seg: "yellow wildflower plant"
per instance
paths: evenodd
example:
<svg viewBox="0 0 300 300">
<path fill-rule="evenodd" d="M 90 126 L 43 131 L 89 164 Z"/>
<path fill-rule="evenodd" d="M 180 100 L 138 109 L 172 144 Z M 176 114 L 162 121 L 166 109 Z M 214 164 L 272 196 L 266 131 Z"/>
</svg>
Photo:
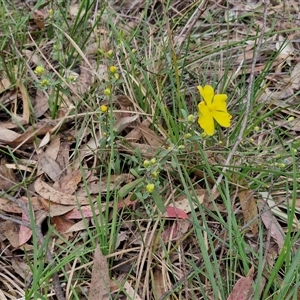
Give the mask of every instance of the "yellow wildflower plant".
<svg viewBox="0 0 300 300">
<path fill-rule="evenodd" d="M 105 105 L 101 105 L 100 108 L 101 112 L 105 113 L 106 111 L 107 113 L 108 107 Z"/>
<path fill-rule="evenodd" d="M 203 100 L 198 104 L 198 123 L 207 135 L 212 136 L 215 131 L 215 121 L 221 126 L 226 128 L 230 126 L 232 116 L 228 113 L 226 104 L 227 96 L 226 94 L 215 94 L 213 87 L 209 85 L 205 85 L 204 87 L 198 85 L 197 87 Z"/>
<path fill-rule="evenodd" d="M 108 96 L 111 95 L 111 89 L 110 88 L 107 88 L 104 90 L 104 94 Z"/>
<path fill-rule="evenodd" d="M 146 185 L 146 191 L 150 193 L 152 193 L 154 191 L 155 187 L 156 186 L 152 183 L 150 183 Z"/>
<path fill-rule="evenodd" d="M 109 71 L 110 69 L 110 72 L 114 74 L 115 73 L 117 72 L 117 67 L 113 65 L 114 66 L 110 66 Z"/>
<path fill-rule="evenodd" d="M 35 69 L 34 73 L 40 76 L 41 75 L 45 72 L 45 68 L 41 65 L 38 65 Z"/>
</svg>

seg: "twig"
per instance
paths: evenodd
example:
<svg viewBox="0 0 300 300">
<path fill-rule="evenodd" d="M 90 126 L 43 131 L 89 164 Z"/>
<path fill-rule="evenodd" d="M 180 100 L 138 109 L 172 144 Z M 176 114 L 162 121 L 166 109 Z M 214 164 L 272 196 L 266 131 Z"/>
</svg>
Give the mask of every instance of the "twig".
<svg viewBox="0 0 300 300">
<path fill-rule="evenodd" d="M 251 66 L 251 70 L 249 80 L 249 88 L 247 92 L 246 101 L 246 105 L 245 116 L 242 122 L 240 131 L 235 143 L 232 148 L 227 158 L 224 166 L 221 173 L 218 177 L 216 182 L 212 190 L 212 194 L 216 196 L 217 192 L 218 186 L 221 182 L 225 173 L 229 167 L 229 165 L 239 145 L 242 140 L 244 132 L 247 126 L 248 118 L 251 107 L 251 99 L 253 90 L 254 82 L 254 78 L 255 68 L 258 57 L 263 40 L 266 27 L 267 15 L 267 9 L 269 4 L 269 0 L 264 0 L 263 22 L 260 35 L 256 46 L 254 51 L 253 60 Z"/>
</svg>

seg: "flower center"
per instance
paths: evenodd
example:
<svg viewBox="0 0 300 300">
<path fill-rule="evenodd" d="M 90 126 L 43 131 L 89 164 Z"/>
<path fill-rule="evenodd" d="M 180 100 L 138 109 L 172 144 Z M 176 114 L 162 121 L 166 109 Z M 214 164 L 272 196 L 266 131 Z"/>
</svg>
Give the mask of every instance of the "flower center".
<svg viewBox="0 0 300 300">
<path fill-rule="evenodd" d="M 208 106 L 208 109 L 211 111 L 209 112 L 213 112 L 217 110 L 218 108 L 216 105 L 212 104 Z"/>
</svg>

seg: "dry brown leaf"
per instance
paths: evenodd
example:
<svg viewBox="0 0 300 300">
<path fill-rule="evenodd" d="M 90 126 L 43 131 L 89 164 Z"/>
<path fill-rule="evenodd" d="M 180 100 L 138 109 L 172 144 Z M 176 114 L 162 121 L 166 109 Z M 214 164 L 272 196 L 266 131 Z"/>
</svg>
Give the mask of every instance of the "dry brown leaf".
<svg viewBox="0 0 300 300">
<path fill-rule="evenodd" d="M 124 137 L 125 139 L 126 140 L 130 142 L 137 142 L 143 135 L 139 126 L 137 126 L 132 130 Z M 148 127 L 149 127 L 151 123 L 150 122 L 149 120 L 145 119 L 142 123 L 143 126 Z"/>
<path fill-rule="evenodd" d="M 228 300 L 252 300 L 253 294 L 253 289 L 252 285 L 253 283 L 254 267 L 252 266 L 248 273 L 246 277 L 241 277 L 236 283 L 232 291 L 227 299 Z"/>
<path fill-rule="evenodd" d="M 124 117 L 118 120 L 114 125 L 114 130 L 118 133 L 122 132 L 122 131 L 138 119 L 139 116 L 137 114 L 129 117 Z"/>
<path fill-rule="evenodd" d="M 15 139 L 11 141 L 11 140 L 7 141 L 7 144 L 12 147 L 20 146 L 21 145 L 25 143 L 29 143 L 33 141 L 36 137 L 36 136 L 40 136 L 44 135 L 49 132 L 61 121 L 57 120 L 43 120 L 33 126 L 29 127 L 22 135 L 18 134 L 16 138 Z M 1 131 L 0 130 L 0 136 L 3 136 L 1 135 Z M 0 137 L 0 141 L 1 143 L 1 139 Z"/>
<path fill-rule="evenodd" d="M 95 181 L 87 183 L 87 187 L 85 186 L 80 187 L 77 191 L 76 194 L 79 196 L 87 197 L 90 195 L 98 195 L 101 193 L 106 193 L 109 187 L 110 192 L 112 190 L 113 190 L 115 185 L 112 183 L 108 186 L 105 182 L 98 180 L 99 181 Z"/>
<path fill-rule="evenodd" d="M 28 202 L 30 201 L 30 205 L 33 207 L 34 211 L 38 211 L 43 209 L 43 204 L 42 206 L 41 198 L 39 197 L 31 197 L 28 199 L 27 197 L 23 196 L 20 199 L 28 208 L 29 206 Z"/>
<path fill-rule="evenodd" d="M 190 213 L 192 210 L 190 202 L 186 196 L 187 195 L 179 195 L 175 200 L 175 204 L 176 208 L 178 208 L 182 210 L 186 213 Z M 204 189 L 196 189 L 195 192 L 197 196 L 200 205 L 204 203 L 204 200 L 207 194 L 207 191 Z M 192 203 L 193 207 L 193 209 L 196 209 L 198 206 L 196 201 Z"/>
<path fill-rule="evenodd" d="M 30 115 L 29 103 L 31 103 L 31 101 L 28 94 L 27 90 L 23 83 L 19 81 L 18 84 L 19 89 L 21 93 L 23 106 L 23 111 L 22 118 L 26 123 L 27 124 L 29 123 Z"/>
<path fill-rule="evenodd" d="M 12 169 L 7 167 L 6 165 L 6 161 L 3 159 L 1 159 L 0 170 L 0 190 L 8 190 L 15 185 L 16 185 L 17 181 L 17 180 Z"/>
<path fill-rule="evenodd" d="M 61 177 L 58 183 L 59 187 L 58 186 L 58 190 L 66 194 L 72 195 L 76 191 L 78 184 L 79 183 L 80 183 L 82 178 L 81 174 L 82 173 L 78 170 L 70 172 L 66 175 Z"/>
<path fill-rule="evenodd" d="M 61 135 L 59 134 L 58 134 L 54 137 L 53 137 L 50 143 L 46 149 L 45 152 L 47 156 L 54 160 L 56 160 L 59 152 L 61 139 Z"/>
<path fill-rule="evenodd" d="M 93 208 L 92 209 L 91 205 L 84 205 L 79 208 L 76 207 L 64 215 L 65 218 L 70 219 L 79 219 L 93 217 L 94 215 L 98 215 L 99 213 L 100 212 L 98 203 L 95 203 Z M 108 207 L 112 207 L 114 204 L 113 202 L 109 203 L 109 205 L 108 206 L 105 202 L 101 204 L 101 211 L 105 211 Z"/>
<path fill-rule="evenodd" d="M 89 143 L 83 144 L 80 148 L 80 161 L 85 157 L 92 154 L 94 150 L 95 150 L 99 147 L 99 143 L 98 141 L 103 138 L 102 133 L 103 132 L 97 131 L 93 137 L 87 142 Z"/>
<path fill-rule="evenodd" d="M 77 206 L 73 205 L 63 205 L 52 202 L 43 198 L 41 198 L 41 202 L 43 206 L 43 208 L 47 211 L 49 216 L 51 217 L 63 215 L 69 212 Z"/>
<path fill-rule="evenodd" d="M 32 234 L 32 230 L 29 228 L 23 225 L 21 225 L 19 231 L 19 245 L 23 245 L 24 244 L 31 238 Z M 27 215 L 23 212 L 22 215 L 22 221 L 25 223 L 29 223 L 29 220 Z"/>
<path fill-rule="evenodd" d="M 45 25 L 45 21 L 46 15 L 40 10 L 35 10 L 32 15 L 32 18 L 34 22 L 37 26 L 40 29 L 44 29 Z"/>
<path fill-rule="evenodd" d="M 109 300 L 110 298 L 110 285 L 109 270 L 107 260 L 106 258 L 101 252 L 99 245 L 98 244 L 95 250 L 94 255 L 94 256 L 92 272 L 91 283 L 89 295 L 89 299 L 92 300 Z"/>
<path fill-rule="evenodd" d="M 298 62 L 298 63 L 294 65 L 291 73 L 291 83 L 292 81 L 291 87 L 294 91 L 294 89 L 299 90 L 300 88 L 300 62 Z"/>
<path fill-rule="evenodd" d="M 133 107 L 134 105 L 133 106 L 134 101 L 129 98 L 128 96 L 124 95 L 118 95 L 114 98 L 116 98 L 116 101 L 120 106 L 125 108 L 125 107 L 129 108 L 127 107 Z"/>
<path fill-rule="evenodd" d="M 52 217 L 52 221 L 55 225 L 55 227 L 60 233 L 64 233 L 68 231 L 74 224 L 74 221 L 69 220 L 65 218 L 62 216 L 54 216 L 56 217 Z"/>
<path fill-rule="evenodd" d="M 160 149 L 159 148 L 150 146 L 151 145 L 128 142 L 128 144 L 132 147 L 130 148 L 125 148 L 125 145 L 120 145 L 124 151 L 131 153 L 134 153 L 134 149 L 138 149 L 145 158 L 153 158 Z"/>
<path fill-rule="evenodd" d="M 261 216 L 261 218 L 265 226 L 269 231 L 270 232 L 270 236 L 275 240 L 279 248 L 279 251 L 281 251 L 284 244 L 285 236 L 285 234 L 282 228 L 270 209 L 266 202 L 262 200 L 258 200 L 258 204 Z"/>
<path fill-rule="evenodd" d="M 0 198 L 0 210 L 3 211 L 11 213 L 15 213 L 20 214 L 22 213 L 22 209 L 15 203 L 9 200 L 2 198 Z"/>
<path fill-rule="evenodd" d="M 82 205 L 85 204 L 89 204 L 90 202 L 89 198 L 77 196 L 79 197 L 77 197 L 72 195 L 68 195 L 59 191 L 58 191 L 49 185 L 47 183 L 43 182 L 41 178 L 38 178 L 34 183 L 34 188 L 37 193 L 45 199 L 59 204 L 68 205 L 75 205 L 78 203 Z"/>
<path fill-rule="evenodd" d="M 51 140 L 51 136 L 50 132 L 47 132 L 42 139 L 38 147 L 38 148 L 42 148 L 47 145 L 50 141 Z"/>
<path fill-rule="evenodd" d="M 44 115 L 44 114 L 49 108 L 49 97 L 43 91 L 39 90 L 37 90 L 35 100 L 35 104 L 33 108 L 35 117 L 38 118 Z"/>
<path fill-rule="evenodd" d="M 250 229 L 254 235 L 257 235 L 258 231 L 258 218 L 257 220 L 258 213 L 257 202 L 251 190 L 243 190 L 238 193 L 238 197 L 239 197 L 243 215 L 244 217 L 244 221 L 245 225 L 248 224 Z"/>
<path fill-rule="evenodd" d="M 2 93 L 11 87 L 11 83 L 9 79 L 7 78 L 2 78 L 0 81 L 0 94 Z"/>
<path fill-rule="evenodd" d="M 149 128 L 141 124 L 139 124 L 138 127 L 141 131 L 144 137 L 150 146 L 159 147 L 161 147 L 163 143 L 162 139 L 152 130 Z"/>
<path fill-rule="evenodd" d="M 63 141 L 60 145 L 60 146 L 56 161 L 58 161 L 57 162 L 65 172 L 65 173 L 69 173 L 71 171 L 70 168 L 69 159 L 70 161 L 70 154 L 69 156 L 70 150 L 70 142 L 66 141 Z"/>
<path fill-rule="evenodd" d="M 86 230 L 86 227 L 89 222 L 88 220 L 81 220 L 77 222 L 66 231 L 63 233 L 69 233 L 76 232 L 84 230 Z"/>
<path fill-rule="evenodd" d="M 19 260 L 20 259 L 11 258 L 10 262 L 13 269 L 21 278 L 25 280 L 24 282 L 26 282 L 31 279 L 30 278 L 30 277 L 32 274 L 31 270 L 29 266 L 26 262 Z M 1 296 L 0 298 L 1 300 Z"/>
<path fill-rule="evenodd" d="M 1 127 L 1 123 L 0 125 L 0 143 L 4 144 L 5 145 L 12 143 L 15 140 L 21 136 L 21 135 L 13 131 L 6 128 Z"/>
<path fill-rule="evenodd" d="M 167 289 L 164 283 L 165 283 L 165 279 L 161 270 L 162 269 L 156 268 L 155 268 L 153 276 L 154 286 L 153 292 L 155 293 L 155 298 L 158 299 L 167 291 Z"/>
<path fill-rule="evenodd" d="M 172 225 L 161 233 L 161 237 L 164 242 L 167 243 L 167 242 L 176 240 L 182 238 L 187 231 L 188 231 L 191 226 L 191 222 L 189 220 L 183 219 L 179 219 L 175 221 L 174 221 Z"/>
<path fill-rule="evenodd" d="M 18 205 L 14 202 L 4 198 L 0 198 L 0 210 L 10 213 L 22 214 L 22 210 L 19 205 Z M 42 203 L 38 197 L 31 197 L 30 200 L 30 202 L 34 210 L 35 211 L 43 209 Z M 28 198 L 24 196 L 17 200 L 19 200 L 28 205 Z"/>
<path fill-rule="evenodd" d="M 38 170 L 37 174 L 40 175 L 44 173 L 48 175 L 53 181 L 58 181 L 62 173 L 62 171 L 60 167 L 56 161 L 51 158 L 45 153 L 42 151 L 41 150 L 39 157 L 38 166 Z"/>
<path fill-rule="evenodd" d="M 5 236 L 8 240 L 12 246 L 13 248 L 17 248 L 20 246 L 19 241 L 19 225 L 11 221 L 6 221 L 3 226 L 2 228 Z"/>
</svg>

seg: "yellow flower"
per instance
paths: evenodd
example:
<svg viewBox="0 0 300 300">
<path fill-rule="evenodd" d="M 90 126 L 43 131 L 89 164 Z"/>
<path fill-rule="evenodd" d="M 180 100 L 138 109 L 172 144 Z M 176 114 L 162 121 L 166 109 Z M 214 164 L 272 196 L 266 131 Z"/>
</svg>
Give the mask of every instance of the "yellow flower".
<svg viewBox="0 0 300 300">
<path fill-rule="evenodd" d="M 42 75 L 45 71 L 45 69 L 42 65 L 38 65 L 40 66 L 37 66 L 34 72 L 34 73 L 38 75 Z"/>
<path fill-rule="evenodd" d="M 109 50 L 105 53 L 110 57 L 111 57 L 115 54 L 114 53 L 112 49 Z"/>
<path fill-rule="evenodd" d="M 227 112 L 227 108 L 226 104 L 227 96 L 226 94 L 215 94 L 212 86 L 206 85 L 203 87 L 198 85 L 197 87 L 203 99 L 198 105 L 198 116 L 199 114 L 198 122 L 200 126 L 206 134 L 210 136 L 214 134 L 215 128 L 215 120 L 221 127 L 229 127 L 230 125 L 232 116 Z"/>
<path fill-rule="evenodd" d="M 41 86 L 45 86 L 49 85 L 49 80 L 45 79 L 44 79 L 40 82 Z"/>
<path fill-rule="evenodd" d="M 114 74 L 115 73 L 117 72 L 117 67 L 113 65 L 114 66 L 112 66 L 109 68 L 110 72 Z"/>
<path fill-rule="evenodd" d="M 152 158 L 150 161 L 153 166 L 156 162 L 156 158 Z"/>
<path fill-rule="evenodd" d="M 195 116 L 191 114 L 187 117 L 187 119 L 189 123 L 193 123 L 195 120 Z"/>
<path fill-rule="evenodd" d="M 146 168 L 150 166 L 150 161 L 149 160 L 145 160 L 143 163 L 144 167 Z"/>
<path fill-rule="evenodd" d="M 159 174 L 159 172 L 157 171 L 153 171 L 152 173 L 152 177 L 155 178 L 157 178 Z"/>
<path fill-rule="evenodd" d="M 146 190 L 150 193 L 152 193 L 154 191 L 155 185 L 151 183 L 150 183 L 146 185 Z"/>
<path fill-rule="evenodd" d="M 105 113 L 106 111 L 107 113 L 108 107 L 105 105 L 101 105 L 100 108 L 101 112 Z"/>
<path fill-rule="evenodd" d="M 107 88 L 104 90 L 104 94 L 108 96 L 112 93 L 111 92 L 110 88 Z"/>
</svg>

